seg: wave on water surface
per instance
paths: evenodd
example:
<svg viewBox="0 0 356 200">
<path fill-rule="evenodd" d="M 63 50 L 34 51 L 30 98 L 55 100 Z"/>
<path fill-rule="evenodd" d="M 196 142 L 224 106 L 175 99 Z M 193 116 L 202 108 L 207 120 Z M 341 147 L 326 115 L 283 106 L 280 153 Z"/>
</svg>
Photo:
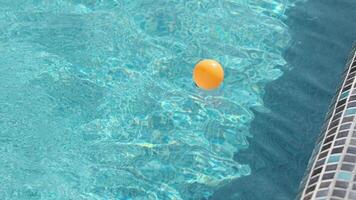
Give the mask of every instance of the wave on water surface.
<svg viewBox="0 0 356 200">
<path fill-rule="evenodd" d="M 283 0 L 156 0 L 86 1 L 37 1 L 11 1 L 0 4 L 0 149 L 0 179 L 4 184 L 0 188 L 1 199 L 198 199 L 207 198 L 219 187 L 236 178 L 250 174 L 250 167 L 233 161 L 233 154 L 242 149 L 248 148 L 249 125 L 253 118 L 252 108 L 263 108 L 262 96 L 265 84 L 278 78 L 282 73 L 278 67 L 286 64 L 282 54 L 290 39 L 287 28 L 283 22 L 285 8 L 292 5 Z M 192 67 L 202 58 L 218 59 L 225 67 L 226 77 L 223 87 L 215 92 L 205 92 L 198 89 L 192 83 Z"/>
</svg>

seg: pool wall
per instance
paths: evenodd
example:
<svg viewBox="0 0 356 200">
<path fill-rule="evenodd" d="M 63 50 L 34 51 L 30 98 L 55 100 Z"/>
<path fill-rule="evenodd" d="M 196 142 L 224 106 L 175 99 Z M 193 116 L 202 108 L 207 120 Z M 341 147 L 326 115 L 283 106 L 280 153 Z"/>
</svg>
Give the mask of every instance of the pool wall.
<svg viewBox="0 0 356 200">
<path fill-rule="evenodd" d="M 317 199 L 356 199 L 356 125 L 356 77 L 356 44 L 353 47 L 347 62 L 346 67 L 343 73 L 341 85 L 332 101 L 323 126 L 320 136 L 308 165 L 307 172 L 302 182 L 298 199 L 304 200 Z"/>
</svg>

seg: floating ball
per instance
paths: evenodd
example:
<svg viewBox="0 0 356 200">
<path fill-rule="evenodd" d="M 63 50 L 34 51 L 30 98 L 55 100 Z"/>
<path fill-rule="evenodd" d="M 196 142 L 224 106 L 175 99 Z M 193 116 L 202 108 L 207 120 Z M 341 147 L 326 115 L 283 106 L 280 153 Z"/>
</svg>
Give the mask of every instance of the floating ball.
<svg viewBox="0 0 356 200">
<path fill-rule="evenodd" d="M 198 87 L 199 87 L 206 90 L 212 90 L 218 88 L 222 82 L 224 78 L 224 71 L 222 67 L 217 61 L 213 60 L 205 59 L 207 60 L 203 60 L 196 64 L 193 73 L 193 77 L 194 81 Z"/>
</svg>

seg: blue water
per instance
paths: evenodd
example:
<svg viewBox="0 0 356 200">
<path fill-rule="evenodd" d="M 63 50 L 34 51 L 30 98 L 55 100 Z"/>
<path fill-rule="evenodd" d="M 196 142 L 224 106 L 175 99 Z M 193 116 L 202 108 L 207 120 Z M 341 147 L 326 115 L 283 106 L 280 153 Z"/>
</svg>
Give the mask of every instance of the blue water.
<svg viewBox="0 0 356 200">
<path fill-rule="evenodd" d="M 356 39 L 355 13 L 356 7 L 356 1 L 342 0 L 338 1 L 330 0 L 314 1 L 300 2 L 286 12 L 287 17 L 285 21 L 291 36 L 291 43 L 284 53 L 284 57 L 290 69 L 287 68 L 279 79 L 268 84 L 265 90 L 264 101 L 265 105 L 271 112 L 267 113 L 255 112 L 255 118 L 251 124 L 250 132 L 253 136 L 249 141 L 250 145 L 248 149 L 238 152 L 234 158 L 241 163 L 247 163 L 251 168 L 251 175 L 237 179 L 220 189 L 210 200 L 282 200 L 295 199 L 302 178 L 315 143 L 320 133 L 324 118 L 332 98 L 336 92 L 341 80 L 341 74 L 345 68 L 346 60 L 352 48 L 352 44 Z"/>
<path fill-rule="evenodd" d="M 288 63 L 288 56 L 284 55 L 293 40 L 293 31 L 289 26 L 286 11 L 293 8 L 294 1 L 228 0 L 197 0 L 77 1 L 28 1 L 14 0 L 0 3 L 0 183 L 0 199 L 201 199 L 211 197 L 231 199 L 243 198 L 248 199 L 259 198 L 251 186 L 262 168 L 269 174 L 269 165 L 261 165 L 258 159 L 264 152 L 284 156 L 286 151 L 292 154 L 297 148 L 289 144 L 283 149 L 271 144 L 263 131 L 275 125 L 267 124 L 257 132 L 253 127 L 260 115 L 278 113 L 264 96 L 266 86 L 286 74 L 283 70 L 297 67 Z M 202 58 L 211 58 L 219 60 L 225 68 L 226 78 L 223 86 L 215 92 L 204 92 L 195 87 L 191 79 L 193 65 Z M 268 192 L 283 191 L 289 198 L 296 192 L 282 189 L 276 184 L 268 184 L 269 177 L 262 177 L 264 185 L 255 184 L 256 188 L 269 188 Z M 311 141 L 306 151 L 300 155 L 306 165 L 308 154 L 313 145 Z M 292 179 L 294 189 L 304 169 L 298 168 L 298 173 Z M 279 177 L 280 171 L 273 170 L 270 177 Z M 275 159 L 274 166 L 278 166 L 279 159 Z M 229 192 L 222 195 L 224 188 Z"/>
</svg>

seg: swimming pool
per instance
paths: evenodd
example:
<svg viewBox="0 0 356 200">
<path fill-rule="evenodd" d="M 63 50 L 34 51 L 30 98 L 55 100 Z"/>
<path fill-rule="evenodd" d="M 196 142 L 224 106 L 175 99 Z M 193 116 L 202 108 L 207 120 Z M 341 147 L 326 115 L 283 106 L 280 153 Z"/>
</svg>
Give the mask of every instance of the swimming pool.
<svg viewBox="0 0 356 200">
<path fill-rule="evenodd" d="M 263 100 L 267 85 L 283 76 L 283 71 L 297 66 L 289 64 L 284 54 L 293 39 L 285 11 L 293 7 L 296 1 L 222 0 L 197 0 L 79 1 L 25 1 L 15 0 L 0 4 L 0 179 L 2 183 L 0 190 L 1 199 L 229 199 L 263 199 L 254 193 L 251 186 L 275 189 L 283 195 L 274 199 L 291 198 L 297 189 L 296 183 L 293 191 L 285 190 L 277 185 L 253 184 L 260 171 L 255 169 L 270 169 L 253 156 L 263 148 L 285 157 L 278 145 L 271 145 L 268 138 L 253 131 L 259 115 L 276 114 Z M 218 91 L 206 92 L 196 88 L 191 79 L 194 64 L 205 57 L 219 60 L 225 68 L 226 76 L 224 84 Z M 298 169 L 298 176 L 292 176 L 293 183 L 300 179 L 304 169 Z M 291 148 L 286 147 L 284 151 L 294 151 L 294 142 L 290 141 Z M 306 164 L 309 154 L 307 150 L 302 152 Z M 311 151 L 314 142 L 312 137 L 307 148 Z M 274 171 L 271 176 L 283 176 L 282 172 Z M 262 177 L 259 183 L 268 183 L 268 177 Z M 285 184 L 291 179 L 285 178 L 280 184 Z M 271 124 L 264 124 L 265 129 L 271 128 Z"/>
</svg>

